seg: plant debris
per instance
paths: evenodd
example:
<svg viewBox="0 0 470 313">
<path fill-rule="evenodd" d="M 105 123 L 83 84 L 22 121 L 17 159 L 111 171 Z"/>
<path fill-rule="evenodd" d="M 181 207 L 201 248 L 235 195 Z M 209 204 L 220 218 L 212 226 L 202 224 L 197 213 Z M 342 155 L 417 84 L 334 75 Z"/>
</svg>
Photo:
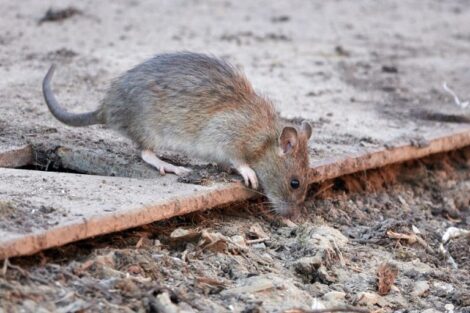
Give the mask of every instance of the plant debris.
<svg viewBox="0 0 470 313">
<path fill-rule="evenodd" d="M 454 101 L 455 105 L 462 109 L 463 109 L 467 108 L 470 102 L 468 101 L 462 101 L 452 89 L 448 87 L 447 83 L 445 82 L 444 81 L 442 86 L 445 91 L 452 96 Z"/>
</svg>

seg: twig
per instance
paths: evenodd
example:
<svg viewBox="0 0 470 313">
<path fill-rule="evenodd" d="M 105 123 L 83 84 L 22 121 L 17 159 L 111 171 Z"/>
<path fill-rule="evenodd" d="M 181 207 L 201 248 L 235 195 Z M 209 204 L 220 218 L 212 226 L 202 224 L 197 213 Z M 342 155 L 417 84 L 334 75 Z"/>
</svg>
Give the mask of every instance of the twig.
<svg viewBox="0 0 470 313">
<path fill-rule="evenodd" d="M 3 267 L 2 269 L 2 273 L 4 277 L 6 276 L 8 268 L 10 268 L 16 270 L 26 277 L 29 277 L 29 273 L 28 273 L 19 266 L 18 266 L 11 264 L 8 258 L 7 257 L 4 261 Z"/>
<path fill-rule="evenodd" d="M 386 233 L 389 238 L 401 240 L 402 239 L 407 240 L 409 244 L 413 244 L 413 243 L 417 242 L 424 247 L 427 252 L 433 254 L 434 250 L 427 244 L 427 242 L 415 233 L 411 233 L 407 234 L 403 233 L 398 233 L 391 230 L 388 230 Z"/>
<path fill-rule="evenodd" d="M 464 109 L 469 105 L 469 101 L 461 101 L 454 91 L 448 87 L 446 82 L 444 82 L 443 85 L 443 89 L 453 97 L 454 99 L 455 104 L 461 108 Z"/>
<path fill-rule="evenodd" d="M 335 240 L 333 239 L 332 241 L 337 254 L 339 257 L 341 265 L 344 267 L 346 264 L 341 251 L 338 246 Z"/>
<path fill-rule="evenodd" d="M 332 184 L 330 184 L 322 188 L 315 193 L 312 198 L 314 198 L 319 195 L 328 190 L 332 187 L 334 186 L 333 182 Z"/>
<path fill-rule="evenodd" d="M 266 241 L 270 239 L 269 237 L 262 237 L 264 238 L 260 238 L 251 240 L 246 240 L 246 244 L 253 244 L 260 243 Z"/>
<path fill-rule="evenodd" d="M 3 277 L 6 277 L 7 272 L 9 268 L 15 270 L 21 274 L 22 276 L 31 280 L 34 280 L 46 285 L 50 284 L 50 281 L 48 281 L 31 273 L 30 273 L 19 266 L 11 264 L 8 258 L 4 260 L 4 263 L 2 268 L 2 272 Z"/>
<path fill-rule="evenodd" d="M 419 244 L 421 244 L 425 249 L 428 253 L 433 254 L 434 254 L 434 251 L 429 245 L 426 241 L 419 236 L 416 236 L 416 238 Z"/>
<path fill-rule="evenodd" d="M 9 260 L 10 259 L 6 258 L 5 257 L 2 269 L 2 276 L 5 277 L 7 272 Z"/>
</svg>

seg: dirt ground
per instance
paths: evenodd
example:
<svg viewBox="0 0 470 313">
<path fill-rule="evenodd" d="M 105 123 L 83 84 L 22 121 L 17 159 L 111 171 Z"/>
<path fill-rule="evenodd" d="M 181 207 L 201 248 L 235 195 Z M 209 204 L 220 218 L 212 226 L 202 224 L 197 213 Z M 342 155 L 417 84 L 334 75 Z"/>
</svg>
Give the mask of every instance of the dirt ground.
<svg viewBox="0 0 470 313">
<path fill-rule="evenodd" d="M 0 279 L 0 297 L 4 312 L 299 312 L 314 308 L 329 308 L 348 304 L 378 312 L 470 312 L 470 232 L 443 242 L 443 236 L 449 228 L 468 229 L 470 220 L 470 148 L 341 178 L 312 186 L 311 193 L 302 222 L 297 225 L 287 225 L 267 210 L 263 202 L 246 203 L 151 224 L 141 228 L 84 241 L 58 249 L 49 250 L 32 257 L 12 259 Z"/>
<path fill-rule="evenodd" d="M 442 86 L 445 81 L 463 102 L 469 99 L 470 4 L 464 0 L 434 1 L 207 1 L 144 1 L 126 0 L 110 2 L 84 1 L 4 1 L 0 1 L 0 145 L 31 143 L 38 153 L 57 151 L 56 147 L 98 155 L 93 173 L 110 174 L 95 168 L 101 158 L 138 163 L 137 152 L 128 140 L 99 126 L 80 129 L 67 128 L 53 119 L 43 103 L 39 84 L 51 62 L 59 65 L 53 85 L 59 99 L 70 110 L 83 111 L 95 108 L 109 81 L 132 66 L 158 52 L 189 50 L 216 54 L 242 66 L 255 87 L 275 101 L 284 119 L 308 118 L 316 129 L 310 145 L 313 162 L 404 142 L 426 145 L 426 138 L 470 127 L 459 119 L 470 111 L 458 108 L 455 100 Z M 457 152 L 341 178 L 313 186 L 301 222 L 294 226 L 271 215 L 262 200 L 177 218 L 122 233 L 95 238 L 26 258 L 13 259 L 5 263 L 0 282 L 0 311 L 11 312 L 131 312 L 290 312 L 348 304 L 378 312 L 470 312 L 470 237 L 465 234 L 443 241 L 444 236 L 469 230 L 470 188 L 470 153 L 467 148 Z M 8 203 L 0 205 L 1 226 L 16 228 L 6 219 L 16 213 Z M 49 206 L 39 208 L 46 217 L 38 222 L 48 225 Z M 39 160 L 40 169 L 48 168 L 48 160 Z M 37 223 L 24 214 L 24 225 Z M 48 8 L 68 10 L 56 14 Z"/>
</svg>

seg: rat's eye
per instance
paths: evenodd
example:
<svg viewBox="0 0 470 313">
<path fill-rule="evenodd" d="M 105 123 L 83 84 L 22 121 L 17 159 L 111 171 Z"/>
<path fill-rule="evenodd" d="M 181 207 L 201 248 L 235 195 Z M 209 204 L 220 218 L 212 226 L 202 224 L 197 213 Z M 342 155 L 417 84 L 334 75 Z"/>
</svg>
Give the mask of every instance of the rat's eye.
<svg viewBox="0 0 470 313">
<path fill-rule="evenodd" d="M 292 179 L 290 183 L 291 187 L 294 189 L 295 189 L 299 188 L 300 184 L 299 180 L 295 179 Z"/>
</svg>

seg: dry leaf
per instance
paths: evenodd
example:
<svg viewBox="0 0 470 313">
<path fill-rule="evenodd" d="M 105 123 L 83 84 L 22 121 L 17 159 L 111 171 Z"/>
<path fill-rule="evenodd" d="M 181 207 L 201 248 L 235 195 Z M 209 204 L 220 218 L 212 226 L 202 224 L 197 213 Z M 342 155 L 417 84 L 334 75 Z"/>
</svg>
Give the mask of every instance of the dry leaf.
<svg viewBox="0 0 470 313">
<path fill-rule="evenodd" d="M 228 243 L 229 239 L 221 234 L 219 233 L 211 233 L 206 230 L 203 230 L 201 234 L 201 239 L 198 245 L 198 246 L 202 248 L 202 250 L 207 250 L 205 249 L 215 252 L 226 252 L 228 248 Z"/>
<path fill-rule="evenodd" d="M 383 296 L 389 293 L 395 281 L 396 277 L 398 273 L 398 268 L 394 265 L 390 263 L 384 263 L 379 266 L 377 271 L 378 283 L 378 293 Z"/>
<path fill-rule="evenodd" d="M 226 241 L 221 239 L 216 241 L 215 241 L 203 246 L 204 251 L 205 250 L 210 250 L 210 251 L 223 253 L 227 251 L 228 247 L 228 245 Z"/>
<path fill-rule="evenodd" d="M 200 231 L 192 230 L 186 230 L 182 228 L 176 228 L 170 235 L 169 241 L 171 245 L 179 245 L 184 244 L 190 242 L 194 242 L 198 241 L 201 237 L 202 233 Z"/>
</svg>

